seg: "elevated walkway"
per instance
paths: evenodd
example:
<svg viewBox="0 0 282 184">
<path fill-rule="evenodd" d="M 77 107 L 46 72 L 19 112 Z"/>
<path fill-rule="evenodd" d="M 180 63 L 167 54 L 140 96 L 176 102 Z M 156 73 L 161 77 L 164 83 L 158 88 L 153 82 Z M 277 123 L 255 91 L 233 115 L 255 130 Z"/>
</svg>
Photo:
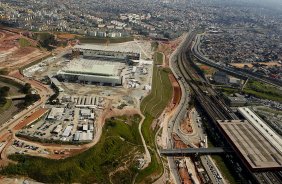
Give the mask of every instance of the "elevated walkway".
<svg viewBox="0 0 282 184">
<path fill-rule="evenodd" d="M 177 149 L 170 149 L 160 150 L 160 154 L 164 156 L 188 156 L 197 154 L 202 155 L 220 154 L 228 152 L 232 152 L 232 149 L 230 148 L 214 147 L 212 148 L 195 148 Z"/>
</svg>

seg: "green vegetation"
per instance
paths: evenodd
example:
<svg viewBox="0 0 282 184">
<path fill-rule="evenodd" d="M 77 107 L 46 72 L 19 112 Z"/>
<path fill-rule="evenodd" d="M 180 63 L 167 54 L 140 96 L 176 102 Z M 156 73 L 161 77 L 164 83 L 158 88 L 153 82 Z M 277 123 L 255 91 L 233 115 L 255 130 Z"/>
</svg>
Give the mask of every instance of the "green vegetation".
<svg viewBox="0 0 282 184">
<path fill-rule="evenodd" d="M 24 103 L 25 106 L 28 106 L 37 101 L 40 99 L 40 95 L 36 94 L 27 94 L 24 99 L 25 100 Z"/>
<path fill-rule="evenodd" d="M 7 110 L 11 107 L 12 103 L 12 100 L 6 99 L 7 95 L 8 97 L 10 92 L 11 93 L 10 87 L 7 86 L 4 86 L 0 88 L 0 113 Z M 1 76 L 0 77 L 0 81 L 3 83 L 9 84 L 9 86 L 13 85 L 14 87 L 18 88 L 22 88 L 23 86 L 19 83 L 18 83 L 15 81 L 11 79 Z"/>
<path fill-rule="evenodd" d="M 232 174 L 228 168 L 228 165 L 225 163 L 223 158 L 221 158 L 223 157 L 218 155 L 214 155 L 210 157 L 212 157 L 212 158 L 215 162 L 218 168 L 222 174 L 224 178 L 226 178 L 229 183 L 231 184 L 235 184 L 236 182 L 235 178 Z M 208 147 L 210 148 L 215 147 L 211 141 L 212 140 L 208 139 Z"/>
<path fill-rule="evenodd" d="M 5 109 L 9 108 L 9 104 L 7 99 L 5 98 L 8 96 L 10 88 L 6 86 L 4 86 L 0 88 L 0 108 L 3 108 L 0 110 L 7 110 Z"/>
<path fill-rule="evenodd" d="M 6 100 L 6 103 L 4 104 L 0 104 L 0 113 L 2 113 L 2 112 L 7 110 L 11 107 L 12 103 L 12 100 L 8 100 L 10 99 Z"/>
<path fill-rule="evenodd" d="M 155 65 L 154 66 L 152 90 L 150 94 L 142 100 L 141 106 L 140 107 L 143 114 L 149 114 L 155 118 L 157 118 L 163 111 L 168 104 L 172 96 L 172 86 L 168 75 L 170 72 L 170 70 L 164 69 Z"/>
<path fill-rule="evenodd" d="M 135 39 L 132 37 L 122 37 L 118 38 L 98 37 L 78 37 L 79 41 L 82 43 L 120 43 L 125 42 L 132 41 Z"/>
<path fill-rule="evenodd" d="M 33 94 L 31 93 L 32 89 L 31 85 L 28 83 L 26 83 L 21 89 L 21 90 L 25 95 L 26 93 L 24 105 L 26 106 L 30 105 L 34 102 L 35 102 L 40 99 L 40 95 L 36 94 Z"/>
<path fill-rule="evenodd" d="M 155 41 L 151 43 L 151 47 L 152 51 L 154 51 L 158 48 L 159 44 L 157 41 Z"/>
<path fill-rule="evenodd" d="M 228 168 L 227 164 L 224 161 L 222 157 L 217 155 L 213 155 L 212 158 L 215 162 L 218 168 L 221 172 L 224 178 L 226 178 L 230 184 L 234 184 L 237 183 L 234 177 Z"/>
<path fill-rule="evenodd" d="M 158 65 L 162 65 L 163 63 L 163 53 L 159 52 L 156 52 L 154 58 L 155 56 L 154 61 L 155 59 L 155 64 Z"/>
<path fill-rule="evenodd" d="M 266 99 L 275 101 L 282 102 L 282 90 L 276 87 L 269 84 L 263 83 L 258 81 L 250 80 L 249 80 L 242 92 L 242 93 L 252 95 L 258 98 Z M 236 93 L 241 93 L 241 90 L 236 88 L 221 87 L 217 88 L 223 93 L 227 95 L 230 95 Z"/>
<path fill-rule="evenodd" d="M 51 50 L 53 50 L 58 43 L 56 39 L 55 40 L 55 35 L 47 32 L 37 32 L 39 33 L 34 33 L 33 35 L 33 39 L 35 39 L 39 41 L 40 46 L 50 51 Z"/>
<path fill-rule="evenodd" d="M 262 111 L 269 112 L 267 113 L 272 113 L 276 115 L 282 115 L 282 112 L 281 111 L 266 107 L 257 107 L 257 110 Z"/>
<path fill-rule="evenodd" d="M 26 47 L 31 46 L 31 43 L 25 38 L 20 38 L 19 41 L 20 47 Z"/>
<path fill-rule="evenodd" d="M 221 87 L 217 88 L 226 95 L 230 95 L 236 93 L 240 93 L 240 90 L 235 88 Z"/>
<path fill-rule="evenodd" d="M 9 72 L 7 68 L 4 68 L 0 69 L 0 75 L 8 75 Z"/>
<path fill-rule="evenodd" d="M 152 160 L 148 167 L 141 171 L 139 175 L 137 176 L 136 181 L 137 182 L 153 183 L 153 180 L 160 176 L 164 169 L 162 166 L 161 161 L 156 151 L 155 142 L 155 138 L 156 130 L 153 130 L 151 126 L 154 120 L 154 119 L 158 118 L 168 104 L 171 99 L 172 95 L 172 86 L 168 76 L 171 71 L 168 69 L 161 68 L 156 66 L 160 60 L 157 56 L 154 60 L 153 77 L 153 81 L 151 93 L 146 97 L 142 100 L 140 108 L 142 112 L 145 116 L 145 119 L 142 126 L 142 133 L 151 153 Z"/>
<path fill-rule="evenodd" d="M 0 75 L 0 80 L 1 82 L 9 84 L 14 86 L 18 88 L 22 88 L 22 84 L 19 83 L 11 79 L 1 76 Z"/>
<path fill-rule="evenodd" d="M 32 88 L 31 89 L 31 84 L 27 83 L 23 86 L 22 85 L 21 91 L 25 94 L 29 94 L 30 93 Z"/>
<path fill-rule="evenodd" d="M 279 89 L 272 85 L 260 82 L 259 81 L 249 80 L 246 86 L 243 91 L 245 93 L 253 95 L 259 98 L 261 98 L 275 101 L 282 102 L 282 90 Z"/>
<path fill-rule="evenodd" d="M 99 142 L 95 146 L 84 152 L 75 156 L 61 160 L 56 160 L 56 161 L 49 159 L 24 155 L 11 155 L 9 158 L 18 162 L 17 164 L 11 164 L 1 170 L 0 174 L 11 175 L 24 175 L 39 181 L 49 183 L 72 183 L 76 182 L 83 183 L 122 183 L 126 184 L 131 183 L 138 172 L 136 160 L 136 156 L 141 154 L 144 150 L 143 149 L 141 138 L 138 129 L 138 125 L 141 119 L 139 115 L 135 115 L 130 117 L 125 116 L 108 119 L 103 129 L 103 133 Z M 111 177 L 108 175 L 111 173 Z"/>
</svg>

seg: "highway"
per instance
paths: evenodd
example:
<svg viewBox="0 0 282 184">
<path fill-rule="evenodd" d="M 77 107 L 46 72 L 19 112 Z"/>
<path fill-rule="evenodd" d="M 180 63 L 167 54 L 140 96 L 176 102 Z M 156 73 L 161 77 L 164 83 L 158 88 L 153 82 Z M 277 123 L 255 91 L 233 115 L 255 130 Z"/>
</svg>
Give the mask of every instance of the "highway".
<svg viewBox="0 0 282 184">
<path fill-rule="evenodd" d="M 215 91 L 211 88 L 209 88 L 206 84 L 198 85 L 194 82 L 195 83 L 190 83 L 192 88 L 199 95 L 195 95 L 203 108 L 214 122 L 218 119 L 226 119 L 230 120 L 234 119 L 238 119 L 235 114 L 232 113 L 226 105 L 222 102 L 220 100 L 217 96 Z M 231 68 L 226 66 L 220 65 L 202 55 L 199 51 L 199 44 L 200 40 L 199 35 L 196 35 L 196 40 L 193 45 L 191 49 L 191 54 L 197 58 L 201 62 L 207 65 L 237 76 L 247 79 L 250 78 L 254 79 L 270 84 L 280 87 L 282 86 L 280 82 L 261 76 L 256 76 L 255 74 L 251 74 L 246 72 L 242 72 L 241 70 Z M 281 178 L 281 172 L 251 172 L 256 180 L 257 179 L 258 183 L 282 183 Z M 186 66 L 185 66 L 187 73 L 192 72 L 186 68 L 192 68 L 191 65 L 186 63 Z M 203 97 L 200 93 L 205 89 L 207 93 Z M 221 110 L 221 113 L 217 112 Z M 205 103 L 205 101 L 208 102 L 209 103 Z M 200 99 L 203 98 L 203 100 Z"/>
<path fill-rule="evenodd" d="M 170 120 L 168 124 L 168 128 L 167 149 L 174 149 L 174 144 L 172 134 L 175 133 L 184 143 L 193 148 L 196 146 L 192 144 L 189 139 L 189 136 L 183 134 L 180 130 L 180 123 L 185 117 L 187 113 L 187 109 L 189 105 L 190 97 L 191 92 L 195 93 L 196 86 L 194 86 L 188 73 L 186 64 L 188 63 L 187 59 L 186 52 L 189 51 L 193 40 L 196 35 L 193 31 L 185 35 L 185 37 L 177 48 L 172 55 L 170 59 L 170 67 L 175 77 L 178 81 L 181 88 L 182 94 L 180 102 L 173 116 Z M 171 172 L 176 183 L 182 183 L 178 173 L 177 167 L 174 161 L 173 157 L 167 157 L 168 161 Z M 223 184 L 225 180 L 218 180 L 216 176 L 221 175 L 217 168 L 216 171 L 219 173 L 207 172 L 210 178 L 213 183 L 218 183 Z M 226 116 L 227 113 L 228 117 L 233 112 L 228 112 L 224 115 L 222 115 L 221 109 L 216 112 L 222 116 Z M 208 156 L 208 163 L 214 168 L 216 168 L 215 164 L 212 161 Z M 197 98 L 202 98 L 206 95 L 198 92 L 200 94 L 196 94 Z M 205 100 L 201 99 L 201 101 L 205 102 Z M 221 117 L 217 117 L 217 119 Z M 203 135 L 199 135 L 200 137 Z M 225 111 L 229 110 L 222 110 Z"/>
<path fill-rule="evenodd" d="M 174 143 L 172 137 L 173 133 L 177 135 L 184 143 L 193 148 L 195 147 L 190 141 L 190 137 L 184 134 L 179 129 L 181 121 L 185 118 L 187 111 L 188 103 L 190 100 L 190 96 L 192 93 L 198 102 L 217 127 L 217 120 L 237 120 L 239 119 L 225 103 L 220 98 L 217 93 L 209 84 L 204 77 L 197 73 L 195 69 L 195 65 L 192 61 L 192 55 L 199 59 L 203 63 L 235 75 L 245 78 L 245 79 L 252 78 L 265 82 L 276 85 L 273 81 L 263 79 L 231 69 L 227 67 L 215 64 L 200 57 L 201 53 L 197 53 L 197 49 L 199 40 L 195 32 L 188 33 L 172 55 L 170 59 L 170 67 L 181 88 L 182 93 L 181 100 L 177 108 L 175 113 L 168 124 L 168 128 L 167 149 L 174 149 Z M 210 156 L 200 156 L 203 165 L 213 183 L 225 183 L 221 176 L 220 172 L 215 165 Z M 262 181 L 266 183 L 270 183 L 270 181 L 280 181 L 281 173 L 267 172 L 262 173 L 252 173 L 260 184 Z M 173 157 L 168 157 L 168 161 L 170 169 L 176 183 L 182 183 L 175 163 Z M 192 47 L 192 42 L 195 37 L 196 41 Z"/>
</svg>

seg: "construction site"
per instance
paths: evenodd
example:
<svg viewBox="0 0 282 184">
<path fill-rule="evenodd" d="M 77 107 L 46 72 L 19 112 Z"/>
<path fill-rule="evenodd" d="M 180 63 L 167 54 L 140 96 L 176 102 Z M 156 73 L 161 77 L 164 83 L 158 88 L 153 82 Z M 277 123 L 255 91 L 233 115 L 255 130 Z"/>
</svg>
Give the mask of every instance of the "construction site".
<svg viewBox="0 0 282 184">
<path fill-rule="evenodd" d="M 37 41 L 36 41 L 24 36 L 19 32 L 7 29 L 1 29 L 0 32 L 0 68 L 4 68 L 8 70 L 9 71 L 20 68 L 26 65 L 43 57 L 44 56 L 46 56 L 50 53 L 48 52 L 38 48 L 37 45 Z"/>
</svg>

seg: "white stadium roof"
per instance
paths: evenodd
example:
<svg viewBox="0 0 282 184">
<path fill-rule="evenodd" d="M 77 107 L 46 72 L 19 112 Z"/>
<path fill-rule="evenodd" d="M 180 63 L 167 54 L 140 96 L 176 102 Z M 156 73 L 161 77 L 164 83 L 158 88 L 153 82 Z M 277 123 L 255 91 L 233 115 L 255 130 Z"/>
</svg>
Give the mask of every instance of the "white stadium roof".
<svg viewBox="0 0 282 184">
<path fill-rule="evenodd" d="M 139 54 L 141 50 L 140 45 L 135 42 L 136 41 L 133 41 L 129 42 L 113 44 L 106 45 L 104 44 L 87 44 L 77 45 L 73 47 L 76 49 L 80 49 L 97 50 L 102 51 L 117 52 L 134 53 L 135 53 Z"/>
</svg>

